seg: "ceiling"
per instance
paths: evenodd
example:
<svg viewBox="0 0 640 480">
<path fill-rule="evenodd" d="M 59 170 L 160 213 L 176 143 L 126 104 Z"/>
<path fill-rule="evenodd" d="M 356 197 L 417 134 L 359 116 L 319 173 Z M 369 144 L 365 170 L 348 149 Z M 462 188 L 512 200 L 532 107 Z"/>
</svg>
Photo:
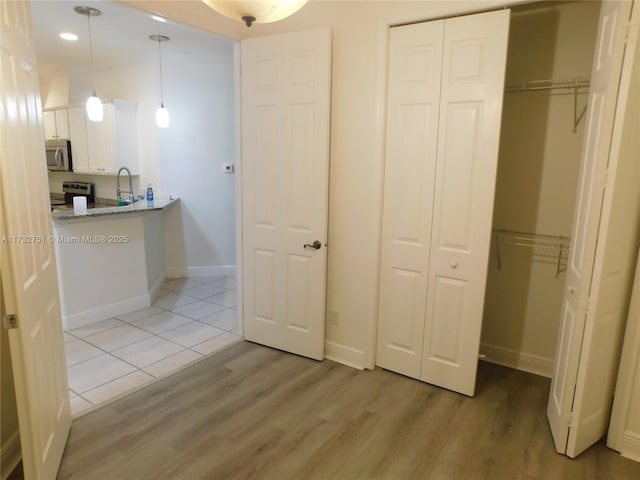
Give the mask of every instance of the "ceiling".
<svg viewBox="0 0 640 480">
<path fill-rule="evenodd" d="M 158 54 L 158 43 L 149 40 L 149 35 L 156 34 L 169 36 L 171 40 L 162 44 L 162 54 L 198 55 L 209 54 L 231 54 L 233 48 L 232 41 L 169 21 L 161 23 L 152 19 L 151 15 L 111 1 L 77 0 L 36 0 L 31 2 L 33 29 L 39 68 L 43 70 L 55 68 L 83 67 L 91 65 L 89 49 L 87 17 L 76 13 L 74 7 L 80 5 L 93 7 L 102 11 L 101 16 L 91 16 L 91 28 L 95 66 L 126 62 Z M 62 32 L 71 32 L 79 36 L 78 41 L 73 42 L 62 40 L 58 35 Z"/>
</svg>

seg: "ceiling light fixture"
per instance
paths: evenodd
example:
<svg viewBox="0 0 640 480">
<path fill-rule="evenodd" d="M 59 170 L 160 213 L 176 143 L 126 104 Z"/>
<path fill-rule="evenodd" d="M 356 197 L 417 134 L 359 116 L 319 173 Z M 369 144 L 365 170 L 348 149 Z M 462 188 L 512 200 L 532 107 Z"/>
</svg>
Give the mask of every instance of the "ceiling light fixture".
<svg viewBox="0 0 640 480">
<path fill-rule="evenodd" d="M 169 111 L 165 108 L 163 98 L 163 85 L 162 64 L 161 43 L 165 41 L 169 41 L 170 37 L 162 35 L 149 35 L 150 40 L 158 42 L 159 56 L 160 89 L 161 93 L 161 103 L 160 107 L 156 111 L 156 122 L 159 128 L 167 128 L 169 124 Z"/>
<path fill-rule="evenodd" d="M 202 0 L 206 5 L 225 16 L 237 20 L 243 20 L 249 28 L 254 23 L 268 23 L 278 21 L 291 15 L 303 7 L 307 0 Z"/>
<path fill-rule="evenodd" d="M 98 122 L 103 120 L 103 115 L 104 115 L 102 102 L 100 100 L 97 96 L 95 90 L 95 82 L 94 84 L 93 93 L 86 102 L 86 109 L 89 120 Z M 91 63 L 93 65 L 94 61 L 92 43 L 92 39 L 90 18 L 93 16 L 97 16 L 101 15 L 101 11 L 95 8 L 87 6 L 76 6 L 74 9 L 76 13 L 87 16 L 89 37 L 89 43 Z"/>
<path fill-rule="evenodd" d="M 78 36 L 75 34 L 67 32 L 63 32 L 59 34 L 59 36 L 60 38 L 68 41 L 76 41 L 78 40 Z"/>
</svg>

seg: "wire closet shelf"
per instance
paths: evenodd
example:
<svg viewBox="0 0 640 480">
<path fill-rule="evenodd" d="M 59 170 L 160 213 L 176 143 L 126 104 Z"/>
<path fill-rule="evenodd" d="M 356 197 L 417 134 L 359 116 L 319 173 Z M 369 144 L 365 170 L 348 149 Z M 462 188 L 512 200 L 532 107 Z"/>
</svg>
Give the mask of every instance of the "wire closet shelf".
<svg viewBox="0 0 640 480">
<path fill-rule="evenodd" d="M 544 80 L 524 81 L 517 84 L 510 85 L 505 88 L 505 92 L 515 92 L 534 91 L 560 89 L 572 89 L 574 98 L 574 116 L 573 133 L 577 133 L 577 127 L 584 116 L 586 112 L 588 104 L 587 103 L 579 114 L 578 111 L 578 93 L 588 93 L 578 91 L 581 89 L 590 87 L 590 79 L 582 77 L 578 78 L 557 80 Z"/>
<path fill-rule="evenodd" d="M 525 81 L 505 87 L 505 91 L 510 92 L 558 89 L 565 89 L 586 88 L 590 87 L 590 78 L 572 78 L 574 79 L 551 80 L 543 80 Z"/>
<path fill-rule="evenodd" d="M 503 229 L 494 229 L 493 232 L 496 248 L 498 270 L 502 269 L 503 259 L 500 245 L 504 245 L 531 248 L 533 257 L 543 261 L 551 259 L 556 266 L 556 277 L 566 270 L 571 237 L 559 235 L 549 235 L 514 231 Z"/>
</svg>

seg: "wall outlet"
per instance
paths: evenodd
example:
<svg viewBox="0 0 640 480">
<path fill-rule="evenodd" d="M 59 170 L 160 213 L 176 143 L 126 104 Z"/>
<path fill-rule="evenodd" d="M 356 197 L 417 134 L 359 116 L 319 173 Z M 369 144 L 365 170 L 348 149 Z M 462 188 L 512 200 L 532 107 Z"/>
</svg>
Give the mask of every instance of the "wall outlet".
<svg viewBox="0 0 640 480">
<path fill-rule="evenodd" d="M 232 164 L 223 164 L 223 172 L 226 173 L 230 173 L 228 174 L 234 173 L 234 165 Z"/>
<path fill-rule="evenodd" d="M 330 316 L 330 324 L 335 326 L 339 326 L 340 324 L 339 312 L 336 310 L 332 310 Z"/>
</svg>

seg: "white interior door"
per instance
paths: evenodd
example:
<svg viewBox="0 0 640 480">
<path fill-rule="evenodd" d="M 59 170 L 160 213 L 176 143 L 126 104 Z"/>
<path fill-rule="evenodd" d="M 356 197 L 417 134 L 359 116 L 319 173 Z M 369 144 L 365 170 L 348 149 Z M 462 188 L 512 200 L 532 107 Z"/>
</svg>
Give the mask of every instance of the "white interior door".
<svg viewBox="0 0 640 480">
<path fill-rule="evenodd" d="M 64 349 L 53 243 L 48 239 L 52 234 L 44 144 L 43 124 L 34 48 L 31 37 L 30 8 L 28 2 L 3 1 L 1 5 L 1 109 L 0 230 L 0 269 L 4 310 L 3 314 L 16 314 L 18 327 L 9 331 L 9 336 L 14 375 L 25 478 L 55 479 L 71 424 Z"/>
<path fill-rule="evenodd" d="M 444 20 L 391 28 L 390 33 L 388 105 L 387 110 L 387 144 L 386 151 L 379 308 L 376 365 L 415 378 L 420 377 L 430 246 L 438 128 Z"/>
<path fill-rule="evenodd" d="M 638 422 L 640 418 L 640 368 L 640 257 L 638 259 L 623 344 L 616 383 L 614 400 L 607 438 L 607 446 L 618 451 L 624 456 L 640 461 L 640 444 L 637 440 L 640 429 Z M 630 36 L 634 35 L 635 55 L 630 83 L 620 150 L 616 178 L 626 179 L 627 189 L 632 190 L 619 195 L 624 199 L 625 203 L 623 207 L 613 205 L 612 210 L 618 212 L 617 208 L 634 216 L 636 221 L 630 230 L 634 230 L 640 236 L 640 188 L 640 164 L 638 157 L 640 150 L 640 108 L 636 108 L 640 103 L 640 46 L 637 39 L 640 34 L 640 10 L 634 9 Z M 618 195 L 617 185 L 614 193 Z"/>
<path fill-rule="evenodd" d="M 241 45 L 242 83 L 242 157 L 243 299 L 245 339 L 320 360 L 324 357 L 324 336 L 326 283 L 330 89 L 331 67 L 331 30 L 323 29 L 244 40 Z"/>
<path fill-rule="evenodd" d="M 444 46 L 434 205 L 421 376 L 421 380 L 471 396 L 474 396 L 489 252 L 502 108 L 510 10 L 446 19 L 444 30 Z"/>
<path fill-rule="evenodd" d="M 552 381 L 547 413 L 557 452 L 574 457 L 605 434 L 610 410 L 620 345 L 621 323 L 624 319 L 623 311 L 626 307 L 627 289 L 624 283 L 633 262 L 627 261 L 633 254 L 633 248 L 628 236 L 630 228 L 623 223 L 617 222 L 611 211 L 617 160 L 612 149 L 612 134 L 615 130 L 616 106 L 632 2 L 603 2 L 601 12 L 589 96 L 589 108 L 572 233 L 572 244 L 566 276 L 565 289 Z M 624 199 L 621 200 L 622 209 L 615 215 L 624 214 Z"/>
</svg>

